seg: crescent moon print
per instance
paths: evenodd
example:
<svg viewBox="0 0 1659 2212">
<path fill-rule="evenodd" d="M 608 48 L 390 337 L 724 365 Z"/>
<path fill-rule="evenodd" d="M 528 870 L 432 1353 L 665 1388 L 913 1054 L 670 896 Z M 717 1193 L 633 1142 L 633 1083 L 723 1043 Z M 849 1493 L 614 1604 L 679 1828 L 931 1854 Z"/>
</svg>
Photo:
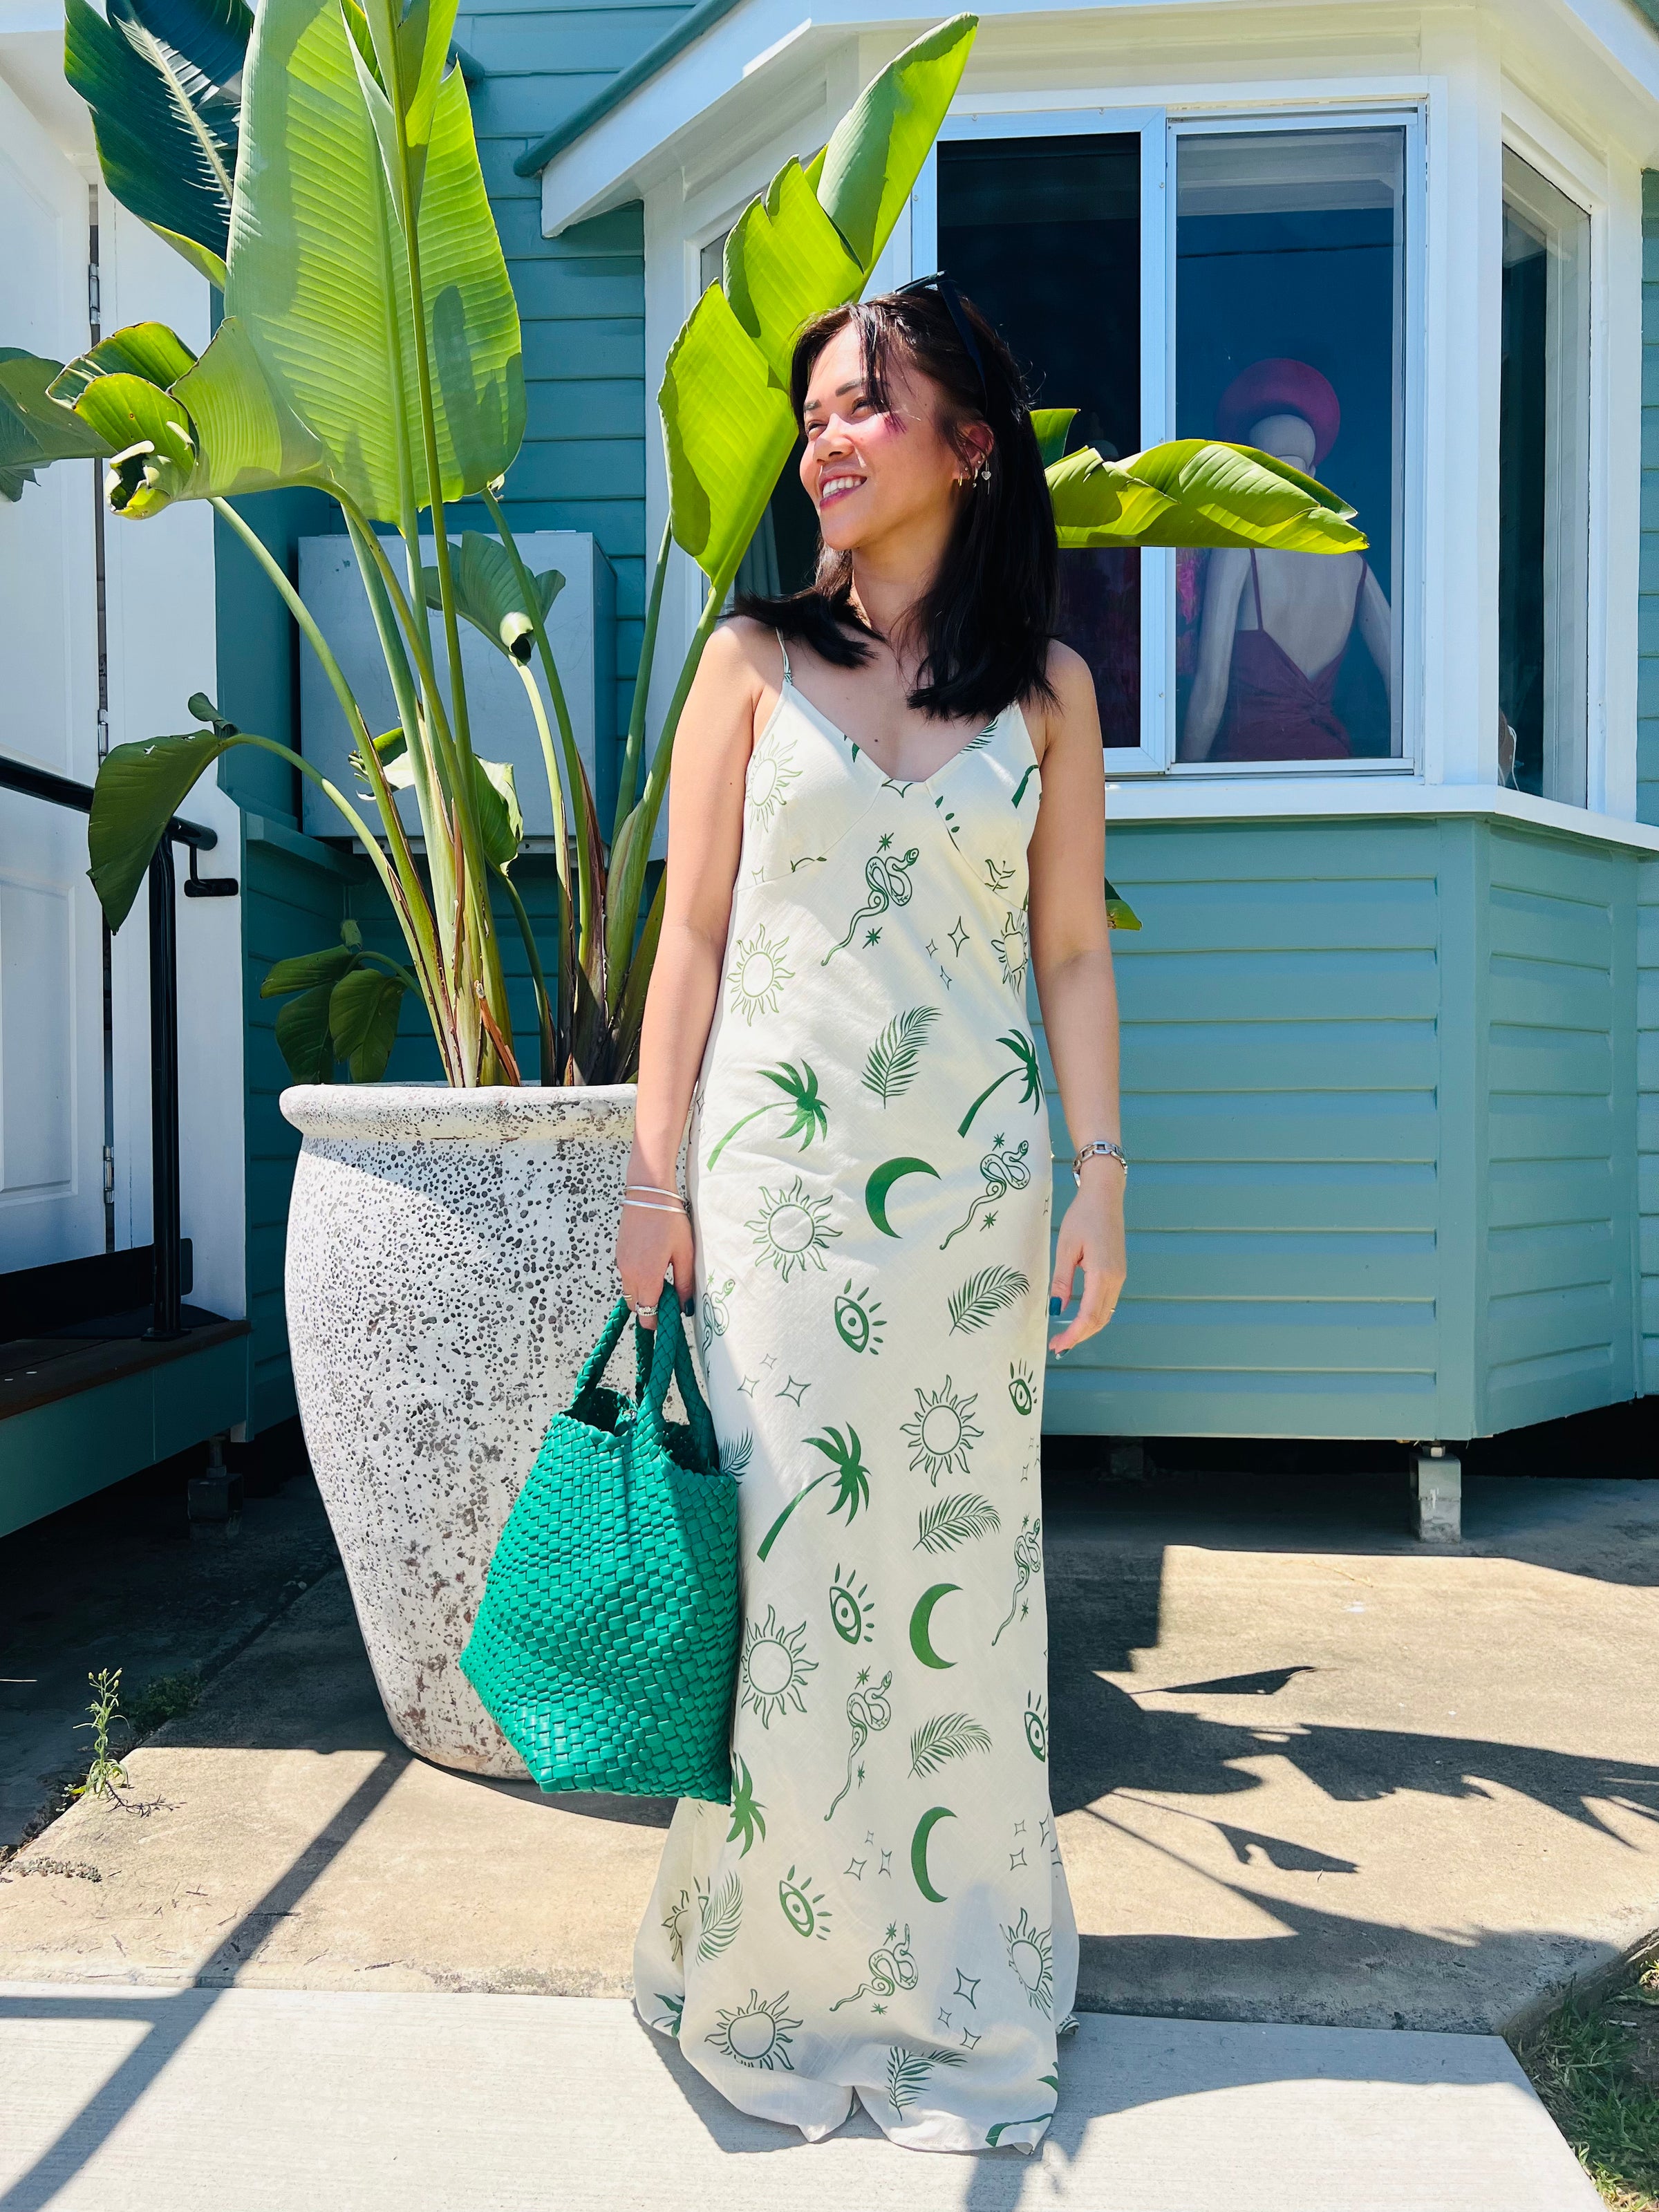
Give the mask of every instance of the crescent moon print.
<svg viewBox="0 0 1659 2212">
<path fill-rule="evenodd" d="M 913 1875 L 922 1897 L 930 1903 L 940 1905 L 949 1901 L 947 1897 L 935 1887 L 931 1878 L 928 1867 L 928 1848 L 933 1828 L 940 1820 L 955 1820 L 957 1816 L 949 1808 L 934 1807 L 923 1814 L 915 1832 L 911 1854 Z"/>
<path fill-rule="evenodd" d="M 1077 1948 L 1054 1820 L 1037 1460 L 1051 1266 L 1051 1168 L 1041 1042 L 1026 1013 L 1028 845 L 1042 803 L 1030 736 L 1014 707 L 926 781 L 893 778 L 811 709 L 789 681 L 751 763 L 717 998 L 685 1135 L 700 1374 L 737 1514 L 740 1615 L 729 1760 L 713 1778 L 723 1801 L 680 1798 L 633 1962 L 640 2011 L 737 2110 L 820 2136 L 861 2083 L 868 2116 L 896 2142 L 964 2153 L 1037 2142 L 1055 2105 L 1057 2027 L 1074 2004 Z M 682 1510 L 695 1515 L 714 1488 L 688 1480 Z M 640 1624 L 678 1636 L 680 1615 Z"/>
<path fill-rule="evenodd" d="M 900 1232 L 891 1226 L 887 1215 L 888 1198 L 894 1184 L 905 1176 L 920 1173 L 938 1179 L 940 1170 L 919 1158 L 905 1157 L 888 1160 L 872 1171 L 866 1186 L 866 1206 L 872 1224 L 882 1234 L 896 1239 Z"/>
</svg>

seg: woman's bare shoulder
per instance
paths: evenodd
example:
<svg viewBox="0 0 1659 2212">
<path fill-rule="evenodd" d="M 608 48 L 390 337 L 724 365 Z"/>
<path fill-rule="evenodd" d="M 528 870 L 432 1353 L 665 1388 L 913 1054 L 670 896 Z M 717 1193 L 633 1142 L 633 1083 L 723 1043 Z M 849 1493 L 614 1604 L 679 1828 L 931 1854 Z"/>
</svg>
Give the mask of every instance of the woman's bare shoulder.
<svg viewBox="0 0 1659 2212">
<path fill-rule="evenodd" d="M 750 617 L 733 615 L 719 623 L 705 647 L 705 657 L 722 676 L 734 677 L 745 674 L 775 690 L 781 668 L 781 650 L 776 631 Z"/>
<path fill-rule="evenodd" d="M 1098 711 L 1093 675 L 1087 663 L 1076 650 L 1055 638 L 1048 643 L 1045 671 L 1053 696 L 1035 702 L 1035 712 L 1028 709 L 1027 719 L 1039 757 L 1054 739 L 1078 731 L 1098 746 Z"/>
</svg>

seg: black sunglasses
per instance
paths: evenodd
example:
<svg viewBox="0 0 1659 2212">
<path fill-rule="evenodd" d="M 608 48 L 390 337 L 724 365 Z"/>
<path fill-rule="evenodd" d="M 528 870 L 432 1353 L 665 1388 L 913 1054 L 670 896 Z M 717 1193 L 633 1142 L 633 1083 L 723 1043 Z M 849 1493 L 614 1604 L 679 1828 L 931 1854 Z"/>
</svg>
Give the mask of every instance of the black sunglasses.
<svg viewBox="0 0 1659 2212">
<path fill-rule="evenodd" d="M 981 349 L 968 319 L 958 289 L 949 275 L 941 270 L 895 288 L 893 297 L 902 297 L 909 294 L 930 289 L 936 292 L 945 307 L 977 375 L 982 399 L 988 413 L 989 404 L 988 384 Z"/>
</svg>

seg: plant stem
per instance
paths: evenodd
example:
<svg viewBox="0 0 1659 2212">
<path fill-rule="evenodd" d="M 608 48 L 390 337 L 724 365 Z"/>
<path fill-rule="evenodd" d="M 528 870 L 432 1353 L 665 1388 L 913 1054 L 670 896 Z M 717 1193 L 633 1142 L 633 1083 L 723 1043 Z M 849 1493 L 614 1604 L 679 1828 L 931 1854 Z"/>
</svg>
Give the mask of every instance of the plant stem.
<svg viewBox="0 0 1659 2212">
<path fill-rule="evenodd" d="M 526 954 L 538 1003 L 540 1033 L 540 1080 L 544 1086 L 555 1086 L 559 1079 L 557 1052 L 550 1001 L 532 924 L 519 892 L 505 869 L 496 872 L 514 910 Z"/>
<path fill-rule="evenodd" d="M 392 850 L 392 864 L 354 807 L 300 755 L 268 739 L 248 738 L 246 741 L 266 746 L 312 775 L 351 823 L 380 875 L 423 981 L 422 991 L 444 1059 L 449 1061 L 444 973 L 432 915 L 416 869 L 403 825 L 380 769 L 364 717 L 325 637 L 280 563 L 228 501 L 215 495 L 210 503 L 239 535 L 270 579 L 317 654 L 358 744 Z"/>
<path fill-rule="evenodd" d="M 568 844 L 562 787 L 540 696 L 531 669 L 515 661 L 530 701 L 543 750 L 550 787 L 555 838 L 555 857 L 561 904 L 558 922 L 559 943 L 559 1005 L 555 1027 L 558 1038 L 568 1046 L 573 1001 L 576 940 L 571 898 Z M 544 1071 L 543 1081 L 551 1083 L 559 1079 L 556 1074 Z M 562 1067 L 562 1058 L 556 1058 L 554 1066 Z"/>
<path fill-rule="evenodd" d="M 665 524 L 654 569 L 635 679 L 624 757 L 620 773 L 612 839 L 619 836 L 623 822 L 635 804 L 662 599 L 672 543 L 672 526 Z"/>
</svg>

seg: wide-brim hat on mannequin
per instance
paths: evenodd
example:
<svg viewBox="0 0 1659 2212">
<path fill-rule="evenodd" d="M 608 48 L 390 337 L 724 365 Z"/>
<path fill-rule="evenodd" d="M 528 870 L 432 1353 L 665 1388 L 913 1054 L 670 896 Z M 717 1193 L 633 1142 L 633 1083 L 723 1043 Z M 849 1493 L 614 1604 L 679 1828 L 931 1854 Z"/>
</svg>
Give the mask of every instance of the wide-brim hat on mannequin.
<svg viewBox="0 0 1659 2212">
<path fill-rule="evenodd" d="M 1324 460 L 1340 434 L 1341 412 L 1336 392 L 1328 379 L 1310 365 L 1290 357 L 1262 358 L 1242 372 L 1225 389 L 1217 407 L 1215 426 L 1217 436 L 1231 441 L 1246 441 L 1249 429 L 1272 415 L 1291 415 L 1306 421 L 1316 435 L 1315 465 Z"/>
</svg>

